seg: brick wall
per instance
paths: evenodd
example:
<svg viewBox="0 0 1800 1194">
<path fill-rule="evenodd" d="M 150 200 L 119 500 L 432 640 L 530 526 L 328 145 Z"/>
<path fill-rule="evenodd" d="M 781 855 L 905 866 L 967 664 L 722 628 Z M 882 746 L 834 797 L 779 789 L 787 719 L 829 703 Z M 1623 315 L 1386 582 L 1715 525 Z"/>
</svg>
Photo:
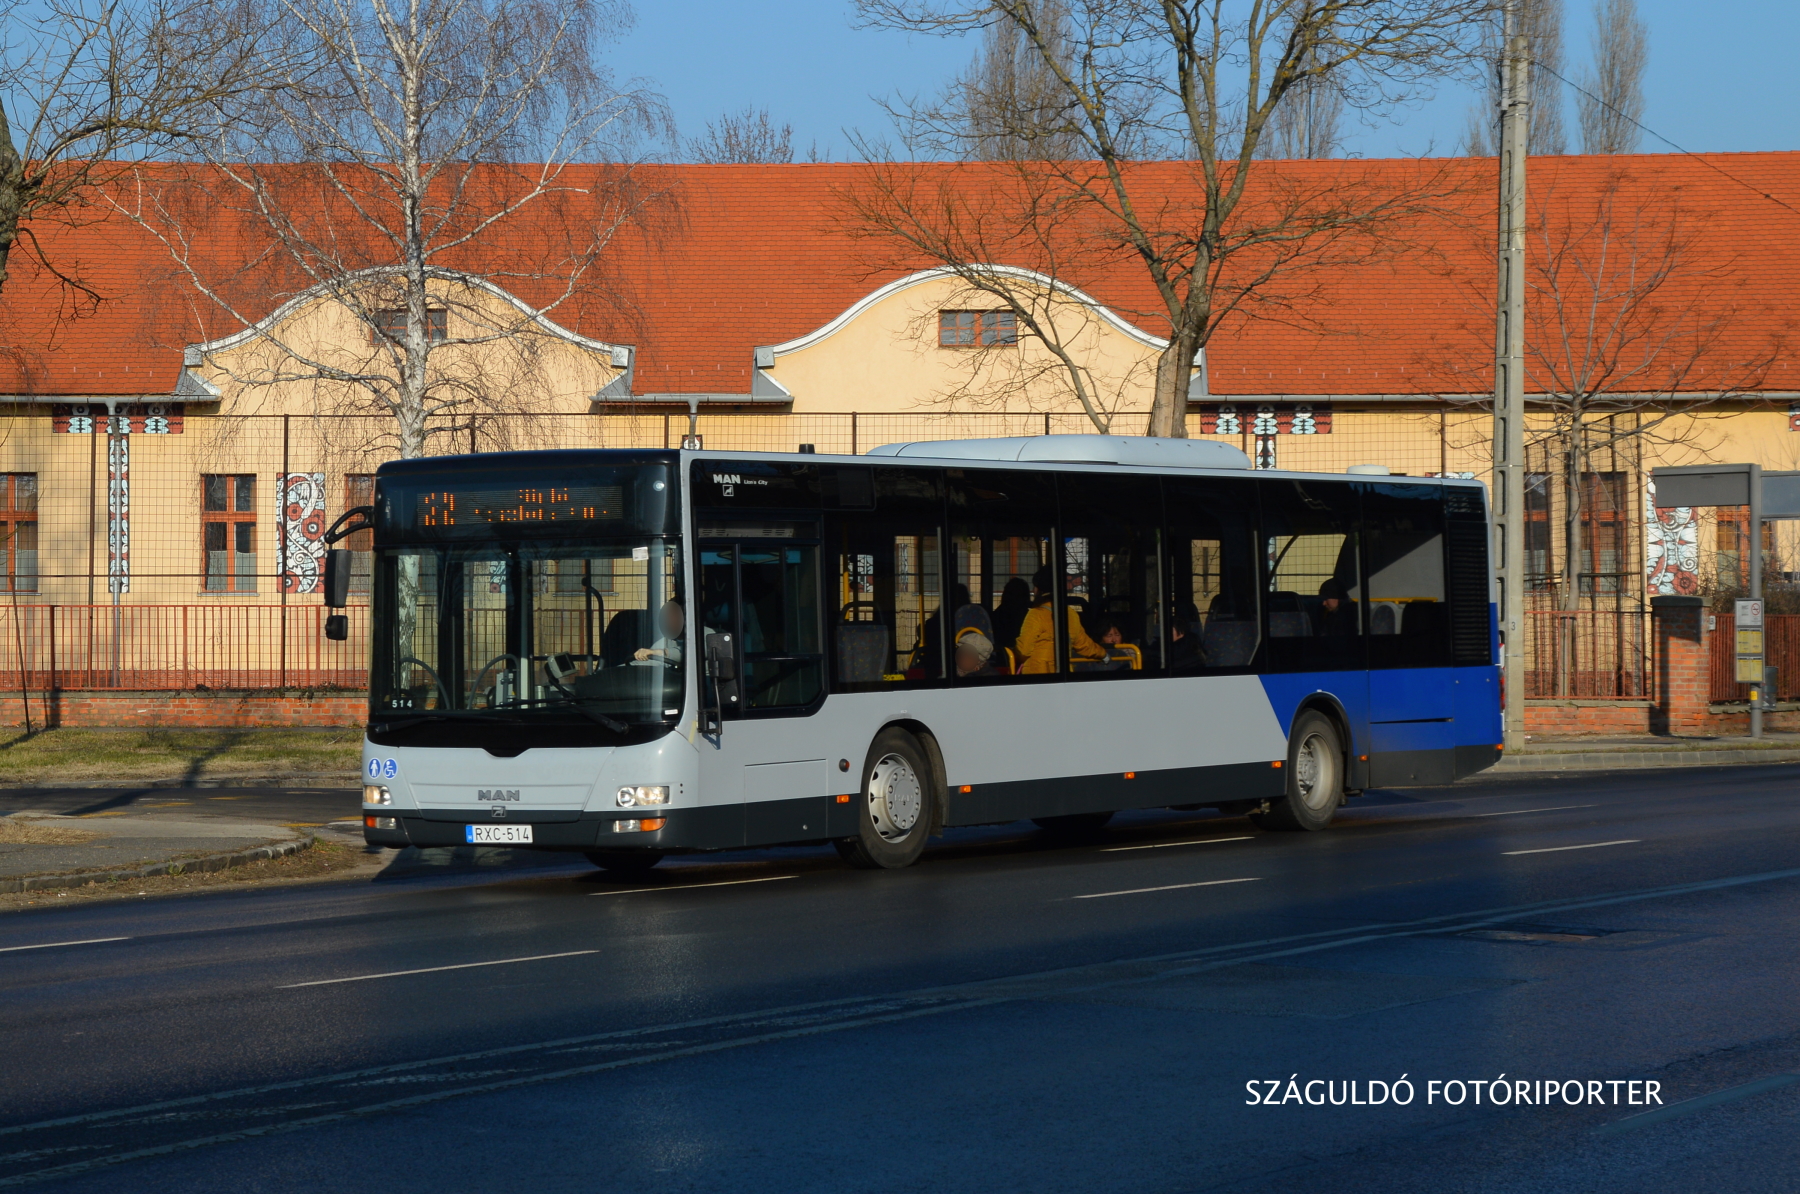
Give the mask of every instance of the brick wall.
<svg viewBox="0 0 1800 1194">
<path fill-rule="evenodd" d="M 362 692 L 286 690 L 208 691 L 74 691 L 31 694 L 31 721 L 34 727 L 167 727 L 172 728 L 341 727 L 361 726 L 366 720 L 367 694 Z M 23 706 L 17 693 L 0 693 L 0 725 L 23 728 Z"/>
<path fill-rule="evenodd" d="M 1543 699 L 1526 701 L 1525 730 L 1528 735 L 1642 735 L 1651 732 L 1651 721 L 1657 711 L 1653 702 L 1624 700 Z"/>
</svg>

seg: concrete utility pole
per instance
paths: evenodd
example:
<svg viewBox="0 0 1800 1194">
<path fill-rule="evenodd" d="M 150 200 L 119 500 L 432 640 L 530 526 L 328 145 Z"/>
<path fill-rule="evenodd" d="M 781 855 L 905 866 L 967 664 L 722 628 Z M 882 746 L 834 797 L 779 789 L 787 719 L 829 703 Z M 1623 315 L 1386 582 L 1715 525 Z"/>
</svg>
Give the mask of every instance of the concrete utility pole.
<svg viewBox="0 0 1800 1194">
<path fill-rule="evenodd" d="M 1527 141 L 1529 125 L 1529 47 L 1522 19 L 1521 0 L 1505 0 L 1499 147 L 1498 278 L 1493 453 L 1494 460 L 1495 558 L 1498 584 L 1502 676 L 1505 690 L 1504 743 L 1509 751 L 1524 745 L 1525 552 L 1524 547 L 1524 293 Z M 1575 561 L 1569 563 L 1570 583 L 1575 583 Z"/>
</svg>

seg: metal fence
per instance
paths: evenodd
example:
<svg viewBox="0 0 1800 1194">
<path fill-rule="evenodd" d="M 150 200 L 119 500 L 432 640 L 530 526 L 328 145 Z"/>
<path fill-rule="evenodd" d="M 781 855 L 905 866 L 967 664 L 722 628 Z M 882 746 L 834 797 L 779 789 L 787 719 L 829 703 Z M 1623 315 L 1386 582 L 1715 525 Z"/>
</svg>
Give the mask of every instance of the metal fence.
<svg viewBox="0 0 1800 1194">
<path fill-rule="evenodd" d="M 1653 692 L 1653 642 L 1649 610 L 1584 610 L 1580 611 L 1531 611 L 1526 614 L 1527 628 L 1525 674 L 1527 698 L 1649 699 Z"/>
<path fill-rule="evenodd" d="M 351 630 L 348 641 L 331 641 L 323 637 L 324 607 L 315 599 L 310 603 L 243 605 L 0 605 L 0 686 L 40 691 L 99 689 L 157 690 L 306 688 L 359 690 L 367 687 L 368 607 L 348 608 Z"/>
<path fill-rule="evenodd" d="M 1785 615 L 1765 615 L 1764 632 L 1765 665 L 1777 668 L 1776 700 L 1800 700 L 1800 615 Z M 1710 699 L 1715 702 L 1740 702 L 1748 699 L 1748 685 L 1736 682 L 1735 633 L 1735 617 L 1729 614 L 1712 615 L 1713 627 L 1710 642 Z"/>
</svg>

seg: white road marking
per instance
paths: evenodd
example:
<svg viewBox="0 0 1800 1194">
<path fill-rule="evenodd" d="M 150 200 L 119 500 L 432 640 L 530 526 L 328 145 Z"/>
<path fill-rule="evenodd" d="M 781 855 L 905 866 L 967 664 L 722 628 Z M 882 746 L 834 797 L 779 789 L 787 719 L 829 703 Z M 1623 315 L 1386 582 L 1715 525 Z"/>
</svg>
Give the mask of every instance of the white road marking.
<svg viewBox="0 0 1800 1194">
<path fill-rule="evenodd" d="M 1506 855 L 1521 855 L 1605 847 L 1626 844 L 1636 844 L 1642 839 L 1622 839 L 1620 840 L 1576 845 L 1519 850 L 1502 852 Z"/>
<path fill-rule="evenodd" d="M 599 953 L 597 949 L 584 950 L 463 964 L 450 965 L 314 981 L 283 985 L 275 989 L 291 989 L 428 973 L 490 966 L 585 955 Z"/>
<path fill-rule="evenodd" d="M 593 892 L 588 894 L 595 896 L 606 896 L 652 892 L 670 892 L 698 888 L 746 884 L 797 878 L 793 875 L 784 875 L 757 878 L 655 887 Z"/>
<path fill-rule="evenodd" d="M 13 952 L 46 948 L 51 948 L 128 940 L 130 937 L 112 937 L 110 938 L 91 939 L 0 948 L 0 952 Z"/>
<path fill-rule="evenodd" d="M 1574 809 L 1582 809 L 1596 807 L 1596 805 L 1583 805 L 1579 806 L 1557 806 L 1546 808 L 1541 808 L 1518 810 L 1512 810 L 1474 815 L 1478 817 L 1490 817 L 1552 811 L 1564 811 Z"/>
<path fill-rule="evenodd" d="M 1079 895 L 1068 898 L 1077 899 L 1099 898 L 1129 894 L 1136 894 L 1217 885 L 1222 885 L 1256 881 L 1260 881 L 1260 877 L 1247 877 L 1249 878 L 1226 879 L 1169 885 L 1136 889 Z"/>
<path fill-rule="evenodd" d="M 1099 852 L 1116 852 L 1147 849 L 1197 845 L 1247 840 L 1252 840 L 1253 835 L 1243 835 L 1233 837 L 1172 842 L 1102 848 Z"/>
<path fill-rule="evenodd" d="M 1594 1131 L 1596 1135 L 1609 1135 L 1675 1118 L 1800 1082 L 1800 1075 L 1790 1073 L 1774 1075 L 1740 1085 L 1646 1111 L 1602 1126 Z"/>
<path fill-rule="evenodd" d="M 931 997 L 930 1005 L 885 1017 L 867 1017 L 859 1012 L 869 997 L 853 997 L 519 1045 L 195 1095 L 145 1105 L 0 1127 L 0 1138 L 73 1125 L 96 1125 L 143 1113 L 346 1082 L 351 1079 L 517 1055 L 604 1040 L 768 1020 L 773 1014 L 843 1008 L 844 1018 L 776 1034 L 754 1035 L 613 1059 L 590 1066 L 521 1076 L 464 1088 L 433 1091 L 403 1099 L 151 1147 L 0 1179 L 0 1186 L 23 1185 L 152 1156 L 162 1156 L 215 1144 L 365 1118 L 371 1114 L 499 1089 L 505 1089 L 805 1035 L 1003 1003 L 1030 994 L 1000 994 L 990 998 L 942 998 L 949 993 L 977 995 L 976 988 L 990 989 L 1068 971 L 1054 971 L 902 993 L 903 998 Z M 1405 922 L 1378 922 L 1126 960 L 1085 969 L 1110 972 L 1122 964 L 1187 963 L 1180 973 L 1305 954 L 1373 941 L 1440 932 L 1445 925 L 1462 921 L 1467 928 L 1510 923 L 1526 915 L 1543 915 L 1631 903 L 1780 880 L 1800 879 L 1800 867 L 1595 897 L 1548 901 L 1444 914 Z M 1258 954 L 1251 951 L 1284 944 L 1292 947 Z M 1095 988 L 1115 984 L 1099 980 Z"/>
</svg>

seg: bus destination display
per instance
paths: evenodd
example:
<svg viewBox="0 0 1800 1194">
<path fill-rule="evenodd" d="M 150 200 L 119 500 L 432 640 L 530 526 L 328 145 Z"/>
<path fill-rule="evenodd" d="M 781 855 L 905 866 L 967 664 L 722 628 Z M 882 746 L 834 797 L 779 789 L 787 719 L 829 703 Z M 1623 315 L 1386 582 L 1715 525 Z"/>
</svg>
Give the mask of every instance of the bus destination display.
<svg viewBox="0 0 1800 1194">
<path fill-rule="evenodd" d="M 508 525 L 569 524 L 618 521 L 624 517 L 623 487 L 618 485 L 576 486 L 524 486 L 515 487 L 446 489 L 416 494 L 415 524 L 418 528 L 447 529 Z"/>
</svg>

